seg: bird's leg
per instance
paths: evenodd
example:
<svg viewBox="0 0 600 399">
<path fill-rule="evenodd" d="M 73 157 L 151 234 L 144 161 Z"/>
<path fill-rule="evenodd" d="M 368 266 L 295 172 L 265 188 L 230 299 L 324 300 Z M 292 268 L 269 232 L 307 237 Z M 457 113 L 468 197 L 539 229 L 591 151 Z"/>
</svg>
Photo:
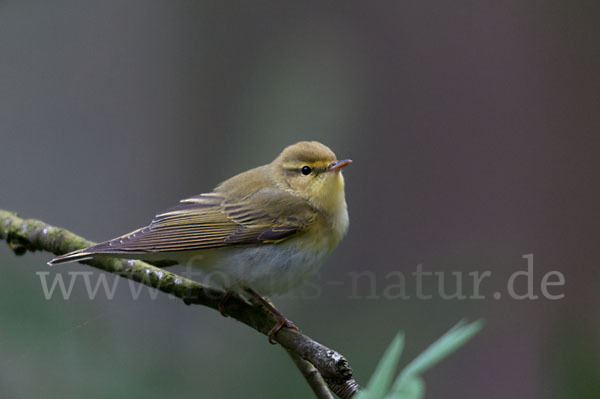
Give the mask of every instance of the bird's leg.
<svg viewBox="0 0 600 399">
<path fill-rule="evenodd" d="M 246 287 L 245 289 L 255 300 L 261 304 L 274 315 L 277 321 L 274 327 L 267 334 L 269 343 L 274 344 L 276 343 L 273 340 L 276 333 L 284 327 L 290 328 L 295 330 L 300 331 L 296 325 L 291 321 L 284 316 L 274 307 L 272 303 L 267 300 L 255 291 L 250 288 Z"/>
<path fill-rule="evenodd" d="M 226 293 L 220 301 L 217 306 L 219 311 L 223 317 L 228 317 L 228 316 L 225 310 L 225 305 L 229 299 L 230 299 L 233 294 L 232 291 L 227 291 Z"/>
</svg>

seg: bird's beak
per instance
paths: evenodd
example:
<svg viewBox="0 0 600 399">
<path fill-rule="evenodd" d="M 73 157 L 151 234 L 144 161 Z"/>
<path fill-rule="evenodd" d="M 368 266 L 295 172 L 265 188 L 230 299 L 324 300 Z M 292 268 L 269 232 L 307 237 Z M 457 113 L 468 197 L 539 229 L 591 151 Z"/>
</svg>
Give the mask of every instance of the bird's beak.
<svg viewBox="0 0 600 399">
<path fill-rule="evenodd" d="M 351 163 L 352 163 L 352 160 L 348 159 L 344 159 L 346 160 L 340 160 L 332 162 L 329 166 L 327 170 L 329 172 L 338 172 L 345 167 Z"/>
</svg>

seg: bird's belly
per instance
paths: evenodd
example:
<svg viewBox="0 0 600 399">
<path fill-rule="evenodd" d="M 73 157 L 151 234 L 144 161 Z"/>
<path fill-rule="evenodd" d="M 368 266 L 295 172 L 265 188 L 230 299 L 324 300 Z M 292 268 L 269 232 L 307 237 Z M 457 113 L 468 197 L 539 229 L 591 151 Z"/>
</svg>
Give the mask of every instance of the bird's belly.
<svg viewBox="0 0 600 399">
<path fill-rule="evenodd" d="M 291 241 L 277 244 L 217 249 L 213 250 L 201 262 L 194 262 L 193 266 L 200 267 L 205 273 L 204 282 L 210 285 L 237 291 L 247 286 L 265 297 L 280 295 L 293 289 L 313 275 L 330 250 L 325 246 L 318 246 L 307 249 L 303 246 L 299 246 L 291 240 Z"/>
</svg>

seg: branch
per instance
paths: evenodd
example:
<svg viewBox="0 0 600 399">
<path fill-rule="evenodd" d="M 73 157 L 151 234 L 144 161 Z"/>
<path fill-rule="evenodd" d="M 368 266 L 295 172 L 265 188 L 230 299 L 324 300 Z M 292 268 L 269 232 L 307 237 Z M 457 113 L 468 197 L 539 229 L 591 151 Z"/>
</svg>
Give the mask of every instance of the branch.
<svg viewBox="0 0 600 399">
<path fill-rule="evenodd" d="M 319 399 L 334 399 L 330 392 L 326 384 L 318 370 L 309 362 L 303 359 L 295 353 L 289 350 L 287 352 L 291 357 L 297 367 L 300 371 L 311 387 L 313 391 Z"/>
<path fill-rule="evenodd" d="M 318 398 L 323 399 L 330 399 L 331 395 L 324 384 L 342 399 L 350 399 L 361 388 L 352 377 L 352 370 L 346 359 L 337 352 L 292 329 L 283 328 L 275 336 L 275 340 L 288 351 Z M 88 260 L 80 262 L 91 266 L 143 284 L 179 298 L 187 304 L 196 304 L 218 309 L 218 305 L 226 293 L 222 291 L 140 261 L 106 258 Z M 42 250 L 60 255 L 90 246 L 95 244 L 65 229 L 51 226 L 39 220 L 20 218 L 14 213 L 0 209 L 0 239 L 6 240 L 9 246 L 19 256 L 28 251 Z M 253 306 L 237 296 L 231 296 L 225 303 L 225 312 L 233 318 L 266 335 L 275 324 L 276 320 L 273 315 L 261 306 Z"/>
</svg>

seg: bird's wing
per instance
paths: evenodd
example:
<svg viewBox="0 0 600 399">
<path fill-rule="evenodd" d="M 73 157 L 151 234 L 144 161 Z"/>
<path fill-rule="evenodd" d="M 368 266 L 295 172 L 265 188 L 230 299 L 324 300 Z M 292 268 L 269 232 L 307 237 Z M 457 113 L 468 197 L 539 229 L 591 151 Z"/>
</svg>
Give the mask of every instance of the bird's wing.
<svg viewBox="0 0 600 399">
<path fill-rule="evenodd" d="M 314 210 L 306 203 L 293 195 L 270 189 L 261 189 L 242 201 L 229 202 L 218 193 L 203 194 L 181 201 L 177 206 L 157 215 L 150 225 L 128 234 L 100 244 L 85 251 L 96 253 L 144 253 L 197 250 L 234 245 L 270 243 L 281 241 L 299 232 L 311 224 L 315 215 Z"/>
</svg>

